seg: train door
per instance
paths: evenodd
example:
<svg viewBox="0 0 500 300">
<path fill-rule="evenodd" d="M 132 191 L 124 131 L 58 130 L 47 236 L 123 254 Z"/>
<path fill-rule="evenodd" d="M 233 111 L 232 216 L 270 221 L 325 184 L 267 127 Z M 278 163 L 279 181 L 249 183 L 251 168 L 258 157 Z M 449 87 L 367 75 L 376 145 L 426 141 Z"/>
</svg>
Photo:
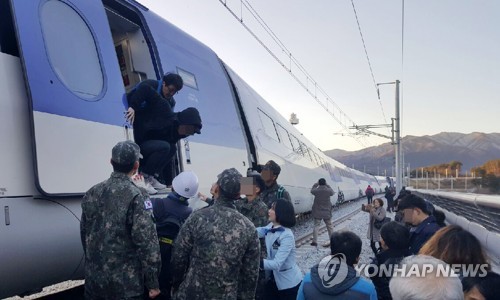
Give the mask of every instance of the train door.
<svg viewBox="0 0 500 300">
<path fill-rule="evenodd" d="M 124 89 L 106 13 L 101 1 L 49 0 L 16 1 L 10 0 L 14 19 L 26 84 L 30 100 L 32 132 L 36 185 L 40 192 L 46 195 L 58 195 L 79 194 L 84 192 L 95 183 L 108 177 L 111 169 L 109 165 L 110 150 L 115 143 L 123 139 L 123 108 L 121 99 Z"/>
</svg>

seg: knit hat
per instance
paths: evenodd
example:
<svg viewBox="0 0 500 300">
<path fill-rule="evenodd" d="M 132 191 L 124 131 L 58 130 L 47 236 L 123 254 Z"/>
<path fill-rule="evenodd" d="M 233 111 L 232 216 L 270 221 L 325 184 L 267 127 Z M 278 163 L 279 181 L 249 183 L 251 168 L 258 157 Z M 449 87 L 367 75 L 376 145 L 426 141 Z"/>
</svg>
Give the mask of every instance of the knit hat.
<svg viewBox="0 0 500 300">
<path fill-rule="evenodd" d="M 180 125 L 193 125 L 196 127 L 195 132 L 199 134 L 201 133 L 202 123 L 202 121 L 199 112 L 196 108 L 192 107 L 189 107 L 180 112 L 177 113 L 177 118 L 179 122 Z"/>
</svg>

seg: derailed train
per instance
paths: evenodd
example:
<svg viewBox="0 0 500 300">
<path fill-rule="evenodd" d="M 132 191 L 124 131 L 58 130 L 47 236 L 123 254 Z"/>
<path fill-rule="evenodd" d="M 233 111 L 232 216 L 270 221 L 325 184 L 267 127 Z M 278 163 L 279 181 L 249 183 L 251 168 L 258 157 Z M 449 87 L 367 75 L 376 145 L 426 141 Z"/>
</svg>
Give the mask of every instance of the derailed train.
<svg viewBox="0 0 500 300">
<path fill-rule="evenodd" d="M 207 47 L 135 1 L 119 0 L 87 1 L 65 0 L 0 0 L 0 9 L 0 113 L 0 165 L 4 168 L 0 175 L 0 298 L 35 291 L 50 284 L 83 277 L 83 255 L 79 233 L 80 203 L 83 193 L 94 184 L 107 178 L 111 171 L 110 150 L 115 143 L 132 136 L 123 114 L 122 94 L 145 78 L 159 79 L 167 70 L 183 76 L 185 87 L 176 97 L 178 110 L 191 106 L 198 107 L 203 119 L 203 133 L 179 142 L 178 170 L 192 170 L 199 175 L 202 191 L 207 192 L 220 170 L 234 166 L 243 173 L 272 158 L 283 167 L 279 181 L 290 192 L 296 211 L 301 213 L 310 211 L 312 204 L 311 185 L 323 176 L 336 191 L 342 191 L 346 200 L 359 197 L 368 184 L 380 192 L 388 183 L 384 177 L 376 177 L 351 169 L 328 157 L 305 138 Z"/>
</svg>

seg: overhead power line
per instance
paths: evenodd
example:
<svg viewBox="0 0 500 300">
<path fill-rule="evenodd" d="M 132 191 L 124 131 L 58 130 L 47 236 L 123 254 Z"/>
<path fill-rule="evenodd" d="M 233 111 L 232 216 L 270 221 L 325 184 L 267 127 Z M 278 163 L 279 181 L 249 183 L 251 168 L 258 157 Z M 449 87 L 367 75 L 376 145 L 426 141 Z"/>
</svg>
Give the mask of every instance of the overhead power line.
<svg viewBox="0 0 500 300">
<path fill-rule="evenodd" d="M 368 53 L 364 38 L 362 32 L 356 9 L 354 4 L 354 0 L 351 0 L 352 5 L 354 13 L 358 27 L 364 49 L 366 57 L 369 67 L 373 83 L 377 94 L 378 100 L 382 113 L 384 119 L 384 123 L 387 123 L 387 119 L 383 108 L 378 87 L 374 76 L 373 70 Z"/>
<path fill-rule="evenodd" d="M 348 128 L 357 124 L 346 114 L 342 110 L 332 99 L 302 65 L 292 54 L 283 43 L 270 28 L 258 13 L 247 0 L 241 0 L 240 13 L 239 17 L 227 4 L 225 0 L 218 0 L 262 46 L 306 91 L 312 97 L 325 109 L 336 122 L 340 124 L 345 133 L 349 136 L 353 138 L 364 147 L 367 147 L 366 142 L 364 137 L 357 136 Z M 277 45 L 282 52 L 286 55 L 289 61 L 288 64 L 279 58 L 277 54 L 270 49 L 247 25 L 243 19 L 243 7 L 247 9 L 251 16 L 254 18 Z M 295 74 L 292 65 L 296 67 L 306 78 L 305 82 Z M 314 87 L 314 89 L 309 88 L 309 81 Z"/>
</svg>

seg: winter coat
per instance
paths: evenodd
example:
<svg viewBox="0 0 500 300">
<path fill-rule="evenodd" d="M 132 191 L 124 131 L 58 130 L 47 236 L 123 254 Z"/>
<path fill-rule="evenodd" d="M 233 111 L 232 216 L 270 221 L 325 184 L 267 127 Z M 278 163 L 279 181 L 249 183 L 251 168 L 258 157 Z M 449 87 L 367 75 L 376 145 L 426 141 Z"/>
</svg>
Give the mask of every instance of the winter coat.
<svg viewBox="0 0 500 300">
<path fill-rule="evenodd" d="M 318 219 L 330 219 L 332 216 L 332 204 L 330 198 L 334 193 L 331 187 L 327 185 L 319 185 L 315 184 L 312 188 L 310 193 L 314 195 L 314 202 L 312 208 L 312 214 L 313 218 Z"/>
<path fill-rule="evenodd" d="M 345 278 L 340 282 L 330 287 L 325 286 L 324 278 L 319 273 L 317 264 L 311 268 L 311 272 L 306 274 L 299 288 L 296 300 L 319 300 L 348 299 L 371 300 L 377 300 L 377 295 L 374 285 L 367 279 L 357 275 L 355 269 L 351 266 L 347 266 L 347 273 L 341 274 L 340 268 L 334 268 L 330 278 L 335 278 L 338 276 L 345 276 Z"/>
<path fill-rule="evenodd" d="M 380 238 L 380 229 L 375 228 L 374 225 L 375 220 L 376 220 L 380 221 L 384 219 L 386 215 L 386 212 L 384 207 L 380 207 L 376 209 L 372 208 L 373 209 L 369 211 L 370 217 L 370 219 L 368 229 L 367 238 L 374 242 L 379 242 Z"/>
</svg>

